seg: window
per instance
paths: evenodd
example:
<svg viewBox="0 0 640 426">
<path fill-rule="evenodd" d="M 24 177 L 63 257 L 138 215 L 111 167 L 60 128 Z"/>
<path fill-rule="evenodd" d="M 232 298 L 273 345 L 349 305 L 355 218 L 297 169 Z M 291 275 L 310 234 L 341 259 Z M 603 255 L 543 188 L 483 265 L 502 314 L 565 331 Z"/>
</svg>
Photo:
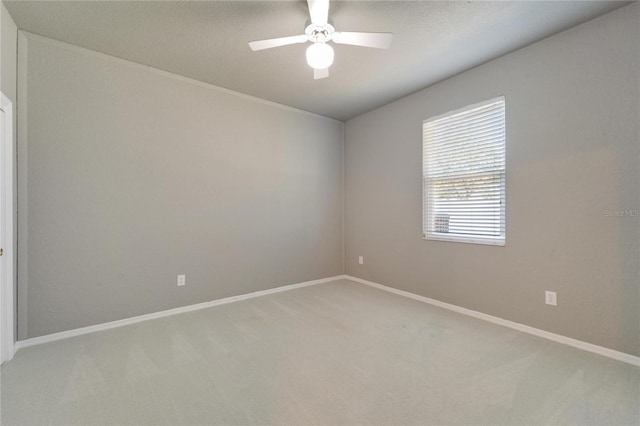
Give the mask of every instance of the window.
<svg viewBox="0 0 640 426">
<path fill-rule="evenodd" d="M 438 240 L 485 244 L 504 245 L 505 239 L 505 107 L 504 96 L 426 120 L 423 124 L 423 238 L 430 240 Z"/>
</svg>

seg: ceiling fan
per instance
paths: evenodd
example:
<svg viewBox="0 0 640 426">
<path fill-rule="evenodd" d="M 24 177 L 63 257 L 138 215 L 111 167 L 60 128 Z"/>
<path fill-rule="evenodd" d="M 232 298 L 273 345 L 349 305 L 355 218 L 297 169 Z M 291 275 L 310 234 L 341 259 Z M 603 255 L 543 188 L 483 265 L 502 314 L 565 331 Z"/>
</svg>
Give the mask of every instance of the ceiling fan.
<svg viewBox="0 0 640 426">
<path fill-rule="evenodd" d="M 314 69 L 314 80 L 329 77 L 329 68 L 333 62 L 334 52 L 329 42 L 359 46 L 386 49 L 390 46 L 393 37 L 393 33 L 349 32 L 339 32 L 328 22 L 329 0 L 307 0 L 310 14 L 311 22 L 306 28 L 304 34 L 249 42 L 250 48 L 254 51 L 300 43 L 311 42 L 306 54 L 307 63 Z"/>
</svg>

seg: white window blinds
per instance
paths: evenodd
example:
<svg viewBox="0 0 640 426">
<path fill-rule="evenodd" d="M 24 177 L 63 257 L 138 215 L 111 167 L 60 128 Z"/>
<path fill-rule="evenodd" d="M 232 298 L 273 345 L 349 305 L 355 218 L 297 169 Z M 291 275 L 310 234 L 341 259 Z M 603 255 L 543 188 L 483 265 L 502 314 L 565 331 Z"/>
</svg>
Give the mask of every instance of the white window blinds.
<svg viewBox="0 0 640 426">
<path fill-rule="evenodd" d="M 501 97 L 424 121 L 423 127 L 423 236 L 427 239 L 503 245 L 505 240 L 505 98 Z"/>
</svg>

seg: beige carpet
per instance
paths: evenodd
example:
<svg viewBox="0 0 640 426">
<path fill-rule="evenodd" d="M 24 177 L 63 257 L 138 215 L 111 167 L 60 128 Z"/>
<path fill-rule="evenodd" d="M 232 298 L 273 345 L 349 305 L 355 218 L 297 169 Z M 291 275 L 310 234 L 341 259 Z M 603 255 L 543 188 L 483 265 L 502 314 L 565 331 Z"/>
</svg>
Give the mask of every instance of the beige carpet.
<svg viewBox="0 0 640 426">
<path fill-rule="evenodd" d="M 640 368 L 614 361 L 345 280 L 298 289 L 24 349 L 1 369 L 1 419 L 3 425 L 78 424 L 202 425 L 215 424 L 389 424 L 481 424 L 640 425 Z"/>
</svg>

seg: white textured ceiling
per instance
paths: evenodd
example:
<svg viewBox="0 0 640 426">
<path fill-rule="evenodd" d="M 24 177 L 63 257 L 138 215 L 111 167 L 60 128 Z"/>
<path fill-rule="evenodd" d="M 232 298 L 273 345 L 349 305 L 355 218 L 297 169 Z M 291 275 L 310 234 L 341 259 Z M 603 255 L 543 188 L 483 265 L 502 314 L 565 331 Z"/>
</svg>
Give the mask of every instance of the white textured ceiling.
<svg viewBox="0 0 640 426">
<path fill-rule="evenodd" d="M 335 44 L 335 61 L 328 79 L 314 80 L 312 71 L 305 62 L 306 45 L 295 45 L 254 52 L 247 45 L 248 41 L 303 33 L 308 14 L 306 0 L 294 1 L 160 1 L 88 1 L 76 2 L 54 1 L 5 1 L 7 8 L 20 29 L 283 104 L 342 120 L 346 120 L 487 61 L 620 7 L 628 2 L 606 1 L 354 1 L 331 2 L 330 19 L 338 31 L 377 31 L 394 33 L 394 40 L 388 51 Z"/>
</svg>

